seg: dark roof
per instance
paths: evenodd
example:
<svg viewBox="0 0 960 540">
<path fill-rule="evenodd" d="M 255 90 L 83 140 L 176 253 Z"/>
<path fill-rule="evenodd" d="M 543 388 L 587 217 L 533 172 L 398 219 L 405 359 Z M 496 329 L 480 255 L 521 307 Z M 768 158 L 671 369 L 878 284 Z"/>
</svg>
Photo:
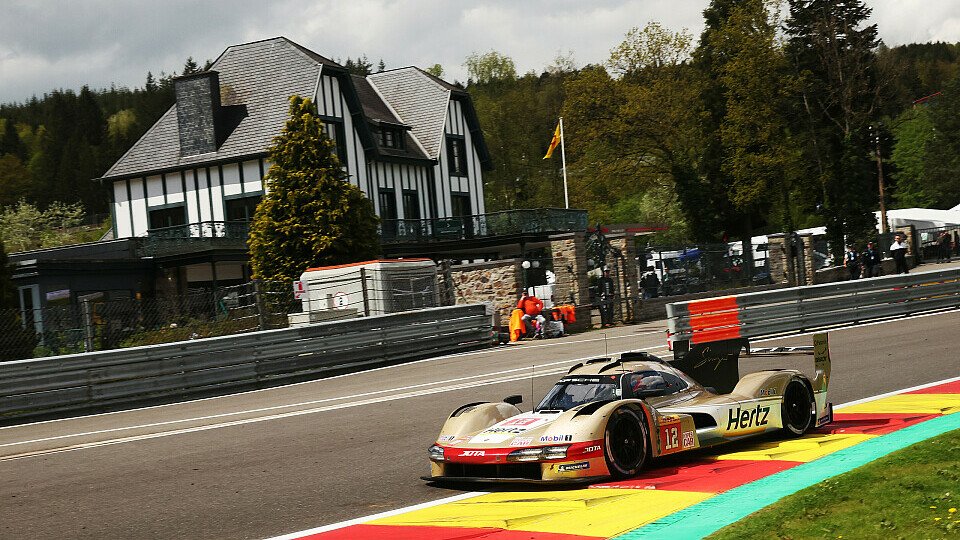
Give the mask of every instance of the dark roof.
<svg viewBox="0 0 960 540">
<path fill-rule="evenodd" d="M 214 153 L 185 156 L 180 155 L 176 105 L 172 106 L 102 177 L 107 179 L 141 175 L 158 171 L 169 170 L 191 165 L 264 154 L 275 136 L 282 130 L 288 115 L 289 105 L 288 100 L 293 94 L 312 98 L 321 66 L 339 67 L 337 64 L 306 50 L 283 37 L 228 47 L 210 68 L 219 74 L 223 106 L 239 105 L 246 108 L 246 115 L 226 138 Z"/>
<path fill-rule="evenodd" d="M 314 98 L 321 70 L 339 79 L 365 151 L 381 157 L 436 161 L 440 156 L 448 103 L 451 98 L 465 102 L 469 125 L 484 165 L 489 167 L 489 158 L 468 93 L 413 66 L 373 74 L 365 78 L 349 75 L 343 66 L 283 37 L 228 47 L 210 68 L 219 74 L 222 104 L 241 118 L 214 152 L 196 155 L 181 156 L 176 104 L 171 108 L 103 175 L 103 179 L 118 179 L 266 155 L 274 137 L 280 133 L 287 119 L 290 95 Z M 370 130 L 382 124 L 391 124 L 404 128 L 405 148 L 401 150 L 381 148 Z"/>
<path fill-rule="evenodd" d="M 462 93 L 466 91 L 462 88 L 433 75 L 426 71 L 414 66 L 413 69 L 416 69 L 441 86 L 453 92 L 460 92 Z"/>
<path fill-rule="evenodd" d="M 326 66 L 337 67 L 343 68 L 343 66 L 296 43 L 291 41 L 287 40 L 289 44 L 302 52 L 315 61 Z"/>
<path fill-rule="evenodd" d="M 472 101 L 466 91 L 416 67 L 405 67 L 372 74 L 367 77 L 404 122 L 413 126 L 413 134 L 421 143 L 429 156 L 433 159 L 438 159 L 443 148 L 443 135 L 448 104 L 451 99 L 458 100 L 464 107 L 464 112 L 482 167 L 486 170 L 492 169 L 492 163 Z"/>
<path fill-rule="evenodd" d="M 401 127 L 404 140 L 404 145 L 403 149 L 386 148 L 378 144 L 377 151 L 380 155 L 394 157 L 405 157 L 426 160 L 430 159 L 416 140 L 411 132 L 411 126 L 402 122 L 386 103 L 377 91 L 366 78 L 352 74 L 351 78 L 363 108 L 364 115 L 371 126 L 378 127 L 383 123 Z"/>
<path fill-rule="evenodd" d="M 383 98 L 399 116 L 401 121 L 412 126 L 412 132 L 431 159 L 439 159 L 443 144 L 443 134 L 451 91 L 435 83 L 427 74 L 416 68 L 401 68 L 372 74 L 367 77 Z"/>
<path fill-rule="evenodd" d="M 390 109 L 382 99 L 366 78 L 358 75 L 351 75 L 351 80 L 353 83 L 362 104 L 364 114 L 369 121 L 383 121 L 402 125 L 403 123 Z"/>
</svg>

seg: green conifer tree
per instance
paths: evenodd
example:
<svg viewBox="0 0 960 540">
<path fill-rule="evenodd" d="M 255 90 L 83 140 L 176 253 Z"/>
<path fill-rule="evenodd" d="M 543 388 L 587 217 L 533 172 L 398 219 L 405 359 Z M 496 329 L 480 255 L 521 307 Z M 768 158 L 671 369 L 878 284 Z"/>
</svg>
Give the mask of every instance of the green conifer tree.
<svg viewBox="0 0 960 540">
<path fill-rule="evenodd" d="M 805 198 L 818 204 L 827 228 L 827 237 L 835 260 L 842 259 L 845 244 L 864 241 L 875 234 L 876 221 L 873 212 L 878 206 L 876 168 L 871 156 L 873 148 L 868 129 L 877 119 L 881 83 L 875 54 L 880 44 L 876 24 L 868 24 L 872 10 L 861 0 L 788 0 L 789 16 L 785 23 L 786 51 L 800 80 L 801 89 L 797 97 L 798 107 L 793 128 L 803 142 L 800 147 L 809 166 L 805 176 L 819 181 L 806 183 Z"/>
<path fill-rule="evenodd" d="M 27 150 L 17 132 L 14 120 L 11 117 L 3 120 L 4 127 L 0 136 L 0 156 L 8 154 L 15 156 L 22 162 L 27 158 Z"/>
<path fill-rule="evenodd" d="M 336 145 L 324 134 L 324 124 L 317 116 L 311 100 L 295 96 L 290 99 L 290 116 L 284 129 L 269 150 L 269 159 L 273 163 L 265 179 L 267 190 L 255 213 L 248 242 L 253 277 L 271 281 L 292 281 L 309 267 L 350 263 L 375 258 L 379 252 L 378 221 L 371 203 L 360 189 L 346 181 L 347 176 L 334 152 Z"/>
</svg>

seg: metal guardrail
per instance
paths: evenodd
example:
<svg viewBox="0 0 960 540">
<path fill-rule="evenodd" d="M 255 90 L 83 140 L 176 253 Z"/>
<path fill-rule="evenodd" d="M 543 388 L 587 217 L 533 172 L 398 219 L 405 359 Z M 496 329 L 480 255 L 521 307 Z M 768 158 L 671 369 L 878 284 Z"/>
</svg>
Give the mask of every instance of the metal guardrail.
<svg viewBox="0 0 960 540">
<path fill-rule="evenodd" d="M 397 363 L 434 354 L 446 354 L 493 344 L 492 320 L 486 304 L 474 304 L 346 320 L 293 328 L 109 351 L 0 363 L 0 422 L 58 413 L 146 402 L 160 398 L 183 398 L 202 393 L 232 391 L 371 366 Z"/>
<path fill-rule="evenodd" d="M 673 350 L 686 350 L 690 345 L 736 339 L 749 339 L 810 330 L 877 319 L 909 315 L 915 313 L 960 306 L 960 269 L 949 269 L 794 288 L 667 304 L 668 339 Z"/>
</svg>

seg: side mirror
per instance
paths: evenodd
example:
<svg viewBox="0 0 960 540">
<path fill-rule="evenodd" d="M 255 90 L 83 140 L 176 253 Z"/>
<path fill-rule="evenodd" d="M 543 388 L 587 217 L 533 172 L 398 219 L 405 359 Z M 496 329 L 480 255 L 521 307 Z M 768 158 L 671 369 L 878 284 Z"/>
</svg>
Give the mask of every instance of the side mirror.
<svg viewBox="0 0 960 540">
<path fill-rule="evenodd" d="M 503 399 L 503 402 L 516 406 L 523 402 L 522 395 L 512 395 Z"/>
</svg>

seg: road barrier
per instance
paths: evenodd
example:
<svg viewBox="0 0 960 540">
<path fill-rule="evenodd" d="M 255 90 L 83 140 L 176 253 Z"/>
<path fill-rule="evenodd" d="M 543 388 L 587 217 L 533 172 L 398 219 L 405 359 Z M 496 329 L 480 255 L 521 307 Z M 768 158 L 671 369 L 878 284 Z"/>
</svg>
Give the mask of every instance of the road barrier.
<svg viewBox="0 0 960 540">
<path fill-rule="evenodd" d="M 687 351 L 694 345 L 732 340 L 746 343 L 749 339 L 779 335 L 885 318 L 903 316 L 932 310 L 960 307 L 960 269 L 949 269 L 784 289 L 668 304 L 666 308 L 668 320 L 668 340 L 675 353 Z"/>
<path fill-rule="evenodd" d="M 133 348 L 0 363 L 0 422 L 65 412 L 87 410 L 231 391 L 317 377 L 359 368 L 397 363 L 436 354 L 446 354 L 493 345 L 492 309 L 484 304 L 431 309 L 317 324 L 308 326 Z"/>
</svg>

